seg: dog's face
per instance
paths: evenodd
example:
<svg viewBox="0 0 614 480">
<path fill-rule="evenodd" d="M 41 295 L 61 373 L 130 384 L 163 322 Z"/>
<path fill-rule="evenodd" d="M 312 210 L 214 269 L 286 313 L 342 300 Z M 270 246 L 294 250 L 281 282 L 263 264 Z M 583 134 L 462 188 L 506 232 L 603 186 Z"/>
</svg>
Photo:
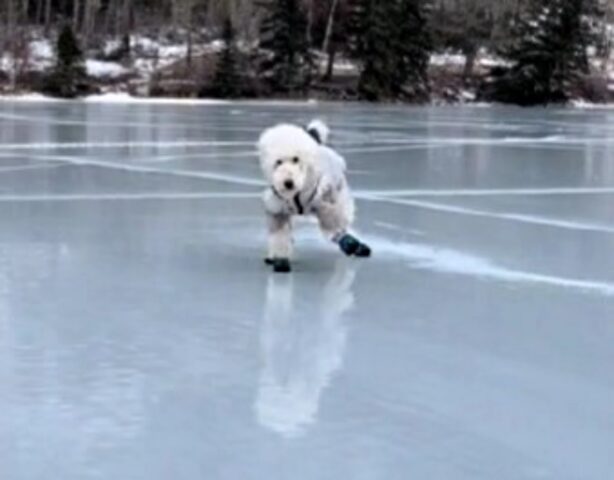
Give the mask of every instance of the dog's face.
<svg viewBox="0 0 614 480">
<path fill-rule="evenodd" d="M 291 198 L 304 189 L 308 174 L 307 163 L 306 159 L 301 157 L 302 156 L 298 153 L 291 157 L 279 158 L 275 160 L 273 167 L 272 180 L 272 184 L 277 192 L 281 195 L 287 198 Z"/>
<path fill-rule="evenodd" d="M 318 152 L 318 145 L 302 128 L 291 125 L 279 125 L 264 132 L 259 141 L 259 149 L 261 165 L 266 179 L 275 189 L 278 194 L 287 199 L 291 199 L 298 193 L 305 189 L 314 176 Z"/>
</svg>

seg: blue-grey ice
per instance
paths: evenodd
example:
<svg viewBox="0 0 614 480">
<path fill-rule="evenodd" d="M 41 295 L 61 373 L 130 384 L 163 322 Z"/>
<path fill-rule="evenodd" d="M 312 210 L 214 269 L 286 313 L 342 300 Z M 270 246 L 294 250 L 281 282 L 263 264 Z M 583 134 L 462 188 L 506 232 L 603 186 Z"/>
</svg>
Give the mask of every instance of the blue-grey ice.
<svg viewBox="0 0 614 480">
<path fill-rule="evenodd" d="M 320 480 L 497 479 L 605 480 L 614 476 L 614 110 L 467 108 L 429 108 L 336 104 L 111 105 L 73 102 L 24 103 L 1 101 L 0 112 L 0 479 L 14 480 L 316 479 Z M 266 238 L 260 198 L 263 183 L 253 148 L 260 130 L 280 121 L 305 122 L 321 116 L 333 127 L 333 145 L 346 156 L 358 208 L 357 228 L 375 250 L 370 261 L 347 260 L 321 238 L 313 221 L 298 222 L 294 274 L 274 277 L 262 262 Z"/>
</svg>

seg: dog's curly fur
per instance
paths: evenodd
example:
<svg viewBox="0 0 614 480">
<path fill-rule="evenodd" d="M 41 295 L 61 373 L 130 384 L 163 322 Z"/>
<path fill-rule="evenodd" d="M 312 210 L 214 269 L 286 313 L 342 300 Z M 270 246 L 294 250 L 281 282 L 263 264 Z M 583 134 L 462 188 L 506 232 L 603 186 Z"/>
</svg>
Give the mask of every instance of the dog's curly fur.
<svg viewBox="0 0 614 480">
<path fill-rule="evenodd" d="M 290 124 L 281 124 L 264 131 L 258 143 L 260 162 L 264 176 L 270 186 L 264 191 L 264 201 L 269 229 L 269 245 L 268 260 L 275 265 L 277 271 L 290 271 L 289 263 L 292 253 L 291 218 L 296 215 L 312 214 L 316 216 L 323 234 L 329 239 L 339 244 L 346 254 L 365 256 L 370 254 L 368 247 L 349 235 L 348 231 L 353 222 L 355 210 L 354 202 L 346 178 L 346 164 L 344 158 L 325 144 L 329 135 L 328 127 L 322 122 L 316 119 L 306 129 Z M 355 240 L 353 251 L 347 251 L 344 247 L 348 238 Z"/>
</svg>

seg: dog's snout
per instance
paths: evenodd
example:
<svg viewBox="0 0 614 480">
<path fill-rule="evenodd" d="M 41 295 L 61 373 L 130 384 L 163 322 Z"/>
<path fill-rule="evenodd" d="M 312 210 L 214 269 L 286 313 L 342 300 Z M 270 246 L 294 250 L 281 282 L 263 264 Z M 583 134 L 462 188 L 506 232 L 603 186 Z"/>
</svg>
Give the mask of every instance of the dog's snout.
<svg viewBox="0 0 614 480">
<path fill-rule="evenodd" d="M 294 188 L 294 182 L 290 179 L 288 179 L 284 181 L 284 187 L 288 190 L 293 190 Z"/>
</svg>

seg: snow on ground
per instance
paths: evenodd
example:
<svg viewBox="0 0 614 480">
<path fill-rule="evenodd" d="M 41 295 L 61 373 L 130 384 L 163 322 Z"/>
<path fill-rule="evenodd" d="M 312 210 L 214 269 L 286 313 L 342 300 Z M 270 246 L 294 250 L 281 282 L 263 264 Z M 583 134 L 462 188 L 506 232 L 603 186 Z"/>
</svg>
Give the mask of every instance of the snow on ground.
<svg viewBox="0 0 614 480">
<path fill-rule="evenodd" d="M 476 95 L 475 93 L 468 90 L 462 90 L 460 93 L 460 97 L 462 101 L 468 102 L 472 102 L 476 99 Z"/>
<path fill-rule="evenodd" d="M 88 59 L 86 62 L 86 66 L 87 74 L 93 77 L 100 78 L 116 78 L 130 73 L 130 70 L 115 62 L 110 62 Z"/>
<path fill-rule="evenodd" d="M 445 53 L 438 53 L 431 55 L 431 60 L 430 62 L 432 66 L 443 67 L 464 67 L 466 60 L 466 56 L 460 53 L 447 52 Z M 503 66 L 508 65 L 508 62 L 492 54 L 485 50 L 481 50 L 476 59 L 476 64 L 484 68 L 492 68 L 498 66 Z"/>
<path fill-rule="evenodd" d="M 130 39 L 135 57 L 131 68 L 115 62 L 104 61 L 91 58 L 86 59 L 86 68 L 89 75 L 98 78 L 116 78 L 133 72 L 143 77 L 147 77 L 156 69 L 165 67 L 183 59 L 187 56 L 187 45 L 183 43 L 167 43 L 143 36 L 134 36 Z M 35 39 L 30 44 L 30 53 L 28 70 L 39 72 L 49 68 L 53 65 L 55 54 L 52 42 L 47 39 Z M 218 39 L 208 43 L 193 46 L 193 52 L 194 56 L 218 52 L 223 46 L 223 42 Z M 12 56 L 7 52 L 0 56 L 0 71 L 9 72 L 15 68 Z M 104 55 L 109 55 L 120 47 L 120 42 L 116 40 L 108 40 L 102 48 Z"/>
<path fill-rule="evenodd" d="M 506 61 L 496 56 L 487 55 L 478 59 L 478 63 L 481 67 L 486 68 L 491 68 L 501 66 L 511 66 L 510 62 L 506 62 Z"/>
<path fill-rule="evenodd" d="M 186 43 L 171 43 L 148 37 L 137 35 L 131 36 L 131 46 L 135 55 L 134 67 L 137 72 L 148 74 L 155 68 L 163 68 L 175 62 L 183 59 L 187 56 L 188 48 Z M 193 45 L 192 53 L 196 56 L 208 53 L 214 53 L 220 51 L 223 47 L 223 42 L 219 40 L 214 40 L 207 43 Z M 103 49 L 106 56 L 119 48 L 120 44 L 117 40 L 110 40 L 105 45 Z"/>
<path fill-rule="evenodd" d="M 128 103 L 147 104 L 162 104 L 185 105 L 197 105 L 218 104 L 222 105 L 231 103 L 230 101 L 213 99 L 171 98 L 144 98 L 134 97 L 126 93 L 105 93 L 105 94 L 89 96 L 83 99 L 85 102 L 94 103 L 117 103 L 124 104 Z"/>
<path fill-rule="evenodd" d="M 41 102 L 60 102 L 64 100 L 62 100 L 47 96 L 37 93 L 27 93 L 29 94 L 15 95 L 0 95 L 0 101 L 11 102 L 17 101 L 18 102 L 32 102 L 36 103 Z"/>
<path fill-rule="evenodd" d="M 319 104 L 318 100 L 310 99 L 305 101 L 297 100 L 246 100 L 236 101 L 200 98 L 180 98 L 136 97 L 124 92 L 108 92 L 101 94 L 88 96 L 81 99 L 59 99 L 36 93 L 32 93 L 20 95 L 0 95 L 0 102 L 76 102 L 122 104 L 183 105 L 218 105 L 238 103 L 245 105 L 266 105 L 271 107 L 300 105 L 315 106 Z M 614 109 L 614 103 L 598 104 L 578 99 L 570 102 L 571 107 L 582 109 Z M 476 96 L 471 92 L 464 89 L 461 93 L 461 101 L 469 103 L 471 107 L 491 107 L 496 104 L 485 102 L 474 102 Z"/>
<path fill-rule="evenodd" d="M 461 54 L 446 53 L 440 54 L 432 54 L 430 62 L 432 66 L 463 66 L 466 61 L 466 57 Z"/>
<path fill-rule="evenodd" d="M 358 65 L 354 62 L 346 58 L 341 58 L 337 57 L 335 60 L 333 69 L 336 74 L 358 74 Z M 318 51 L 315 55 L 317 65 L 323 73 L 327 68 L 329 59 L 327 55 Z"/>
<path fill-rule="evenodd" d="M 44 70 L 52 65 L 54 57 L 54 53 L 51 44 L 48 40 L 35 40 L 30 43 L 30 47 L 27 70 L 39 72 Z M 15 69 L 15 62 L 13 57 L 8 51 L 0 55 L 0 71 L 11 72 Z"/>
<path fill-rule="evenodd" d="M 45 39 L 38 39 L 40 40 L 35 40 L 30 43 L 30 69 L 33 71 L 43 71 L 53 65 L 55 55 L 53 47 L 50 41 Z"/>
<path fill-rule="evenodd" d="M 11 58 L 6 54 L 4 54 L 0 56 L 0 71 L 7 71 L 5 72 L 11 71 L 13 67 L 12 64 L 12 58 Z"/>
<path fill-rule="evenodd" d="M 63 99 L 51 97 L 36 93 L 32 93 L 20 95 L 0 95 L 0 101 L 9 102 L 77 102 L 98 103 L 121 104 L 135 104 L 200 105 L 220 105 L 231 104 L 254 105 L 265 105 L 270 107 L 301 106 L 312 107 L 320 104 L 316 99 L 300 100 L 229 100 L 201 98 L 146 97 L 136 97 L 124 92 L 107 92 L 107 93 L 92 95 L 77 99 Z"/>
<path fill-rule="evenodd" d="M 92 77 L 100 79 L 115 80 L 125 77 L 147 84 L 154 73 L 183 60 L 187 54 L 187 44 L 175 41 L 173 42 L 162 36 L 158 38 L 134 34 L 131 38 L 132 54 L 132 64 L 124 64 L 92 58 L 94 54 L 86 60 L 85 65 L 88 74 Z M 30 52 L 26 67 L 16 64 L 9 52 L 0 53 L 0 71 L 8 75 L 16 69 L 23 71 L 42 72 L 52 67 L 55 59 L 54 45 L 51 40 L 38 37 L 30 42 Z M 459 52 L 447 51 L 447 52 L 432 54 L 430 62 L 432 66 L 458 71 L 465 66 L 466 56 Z M 484 71 L 497 66 L 505 66 L 507 62 L 482 48 L 478 53 L 475 63 L 478 71 Z M 193 45 L 193 56 L 218 53 L 225 45 L 220 39 L 198 44 Z M 346 58 L 337 58 L 334 65 L 335 75 L 358 75 L 358 65 L 353 61 Z M 608 65 L 603 66 L 601 60 L 593 59 L 594 67 L 599 70 L 604 69 L 608 77 L 609 91 L 614 93 L 614 62 L 610 61 Z M 109 56 L 121 46 L 120 40 L 114 39 L 106 42 L 101 49 L 105 56 Z M 316 53 L 316 60 L 322 72 L 327 66 L 328 56 L 322 53 Z M 464 102 L 471 102 L 475 100 L 475 94 L 469 91 L 464 91 L 460 100 Z M 574 105 L 588 108 L 591 104 L 584 102 L 575 102 Z M 254 45 L 241 45 L 241 50 L 249 51 Z M 104 95 L 104 101 L 112 101 Z"/>
<path fill-rule="evenodd" d="M 46 60 L 53 60 L 55 55 L 53 47 L 50 41 L 45 39 L 41 39 L 39 40 L 35 40 L 30 43 L 30 49 L 31 55 L 35 58 Z"/>
<path fill-rule="evenodd" d="M 606 109 L 604 110 L 614 109 L 614 103 L 597 103 L 591 102 L 581 99 L 575 99 L 570 102 L 570 105 L 575 108 L 582 109 Z"/>
</svg>

